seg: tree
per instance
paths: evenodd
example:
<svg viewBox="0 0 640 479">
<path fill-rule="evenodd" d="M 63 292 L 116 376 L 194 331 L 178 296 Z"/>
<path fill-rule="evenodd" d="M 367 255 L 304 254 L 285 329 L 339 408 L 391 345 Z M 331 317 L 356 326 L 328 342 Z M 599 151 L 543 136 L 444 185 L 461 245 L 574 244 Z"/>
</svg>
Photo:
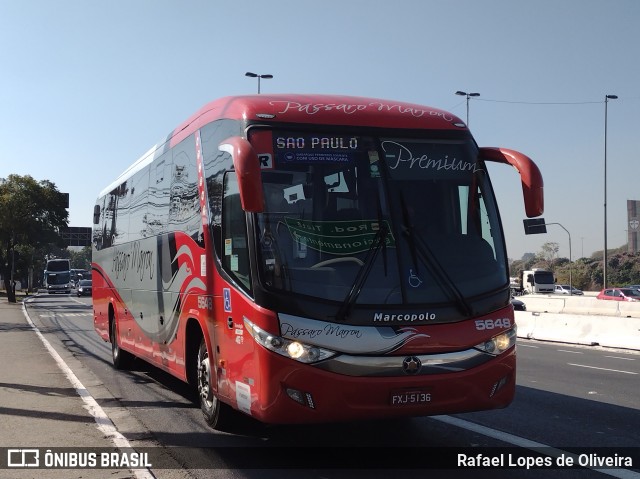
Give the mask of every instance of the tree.
<svg viewBox="0 0 640 479">
<path fill-rule="evenodd" d="M 31 252 L 47 243 L 55 243 L 62 246 L 62 240 L 59 234 L 61 229 L 67 227 L 68 223 L 67 199 L 51 181 L 45 180 L 39 182 L 30 176 L 11 175 L 5 179 L 0 179 L 0 271 L 5 281 L 5 286 L 9 302 L 16 302 L 15 292 L 10 282 L 15 272 L 17 257 L 24 257 L 25 253 Z"/>
<path fill-rule="evenodd" d="M 546 264 L 546 269 L 553 271 L 554 269 L 554 262 L 559 250 L 559 244 L 554 242 L 549 242 L 542 245 L 541 250 L 539 254 L 539 260 Z"/>
<path fill-rule="evenodd" d="M 76 269 L 80 269 L 91 270 L 91 265 L 92 253 L 91 246 L 85 246 L 82 250 L 76 251 L 69 251 L 69 255 L 71 262 L 71 267 Z"/>
</svg>

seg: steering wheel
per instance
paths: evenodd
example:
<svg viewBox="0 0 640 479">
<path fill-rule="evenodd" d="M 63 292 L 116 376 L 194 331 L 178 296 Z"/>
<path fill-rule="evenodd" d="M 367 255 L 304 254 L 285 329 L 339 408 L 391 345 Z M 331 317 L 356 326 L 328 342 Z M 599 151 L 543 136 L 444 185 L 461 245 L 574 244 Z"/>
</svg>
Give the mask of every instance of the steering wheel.
<svg viewBox="0 0 640 479">
<path fill-rule="evenodd" d="M 336 257 L 338 258 L 327 259 L 329 260 L 322 261 L 310 267 L 313 269 L 331 265 L 336 263 L 345 262 L 354 262 L 361 266 L 364 264 L 363 261 L 355 257 Z"/>
</svg>

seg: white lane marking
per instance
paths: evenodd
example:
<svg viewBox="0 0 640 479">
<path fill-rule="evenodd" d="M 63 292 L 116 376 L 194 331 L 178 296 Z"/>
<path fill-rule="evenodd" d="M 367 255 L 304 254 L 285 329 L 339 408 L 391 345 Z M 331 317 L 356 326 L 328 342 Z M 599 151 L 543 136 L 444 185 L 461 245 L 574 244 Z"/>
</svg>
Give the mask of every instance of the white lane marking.
<svg viewBox="0 0 640 479">
<path fill-rule="evenodd" d="M 578 351 L 562 350 L 556 350 L 559 352 L 563 352 L 573 354 L 585 354 L 582 352 Z"/>
<path fill-rule="evenodd" d="M 607 358 L 617 359 L 621 360 L 634 361 L 637 359 L 633 358 L 620 357 L 612 356 L 604 356 Z"/>
<path fill-rule="evenodd" d="M 544 454 L 556 458 L 562 456 L 574 458 L 574 464 L 578 464 L 578 455 L 537 442 L 504 432 L 451 416 L 431 416 L 430 419 L 434 419 L 442 422 L 446 424 L 451 425 L 477 433 L 520 447 L 530 449 L 540 453 L 539 448 L 545 448 Z M 640 474 L 630 470 L 624 469 L 601 469 L 593 467 L 589 467 L 591 470 L 620 479 L 640 479 Z"/>
<path fill-rule="evenodd" d="M 33 322 L 27 313 L 25 303 L 23 302 L 22 310 L 26 320 L 44 345 L 59 367 L 69 380 L 74 388 L 85 404 L 84 407 L 94 418 L 98 430 L 104 434 L 116 447 L 122 450 L 128 449 L 132 450 L 134 449 L 126 438 L 118 431 L 113 423 L 107 415 L 54 348 L 48 341 Z M 137 479 L 156 479 L 149 469 L 131 469 Z M 29 299 L 25 302 L 31 302 Z"/>
<path fill-rule="evenodd" d="M 606 368 L 584 365 L 571 363 L 566 363 L 571 366 L 580 367 L 599 370 L 614 372 L 622 373 L 626 374 L 637 375 L 640 373 L 635 372 L 619 370 Z"/>
<path fill-rule="evenodd" d="M 517 346 L 519 347 L 523 347 L 534 348 L 539 349 L 539 346 L 532 345 L 520 343 L 521 342 L 517 342 Z"/>
</svg>

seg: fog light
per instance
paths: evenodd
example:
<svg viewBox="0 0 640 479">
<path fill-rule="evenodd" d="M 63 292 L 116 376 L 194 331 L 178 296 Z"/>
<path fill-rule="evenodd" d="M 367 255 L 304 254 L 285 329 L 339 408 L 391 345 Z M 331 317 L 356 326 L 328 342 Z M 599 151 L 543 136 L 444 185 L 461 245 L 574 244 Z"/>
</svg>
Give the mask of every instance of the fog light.
<svg viewBox="0 0 640 479">
<path fill-rule="evenodd" d="M 312 393 L 304 392 L 291 388 L 285 388 L 286 392 L 289 397 L 293 400 L 302 405 L 313 409 L 315 408 L 315 404 L 311 394 Z"/>
<path fill-rule="evenodd" d="M 509 376 L 505 376 L 495 383 L 492 388 L 489 397 L 491 398 L 501 389 L 506 385 L 509 379 Z"/>
<path fill-rule="evenodd" d="M 295 401 L 303 405 L 305 405 L 305 398 L 304 394 L 300 391 L 294 389 L 288 388 L 287 387 L 286 391 L 289 397 Z"/>
</svg>

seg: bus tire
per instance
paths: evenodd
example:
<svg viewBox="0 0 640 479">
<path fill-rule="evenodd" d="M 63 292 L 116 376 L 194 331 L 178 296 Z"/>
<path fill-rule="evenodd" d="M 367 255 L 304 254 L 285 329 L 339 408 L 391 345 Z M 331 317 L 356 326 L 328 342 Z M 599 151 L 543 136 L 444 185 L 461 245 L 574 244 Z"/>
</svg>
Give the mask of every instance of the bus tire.
<svg viewBox="0 0 640 479">
<path fill-rule="evenodd" d="M 217 429 L 227 423 L 230 417 L 233 412 L 230 407 L 220 401 L 213 391 L 211 383 L 215 373 L 212 369 L 212 359 L 208 351 L 204 337 L 200 342 L 195 368 L 197 390 L 201 410 L 206 423 L 211 427 Z"/>
<path fill-rule="evenodd" d="M 111 331 L 110 334 L 112 350 L 112 360 L 114 368 L 120 370 L 125 370 L 129 368 L 133 360 L 133 356 L 128 352 L 121 349 L 118 343 L 117 334 L 116 323 L 115 318 L 112 318 L 110 322 L 110 327 Z"/>
</svg>

